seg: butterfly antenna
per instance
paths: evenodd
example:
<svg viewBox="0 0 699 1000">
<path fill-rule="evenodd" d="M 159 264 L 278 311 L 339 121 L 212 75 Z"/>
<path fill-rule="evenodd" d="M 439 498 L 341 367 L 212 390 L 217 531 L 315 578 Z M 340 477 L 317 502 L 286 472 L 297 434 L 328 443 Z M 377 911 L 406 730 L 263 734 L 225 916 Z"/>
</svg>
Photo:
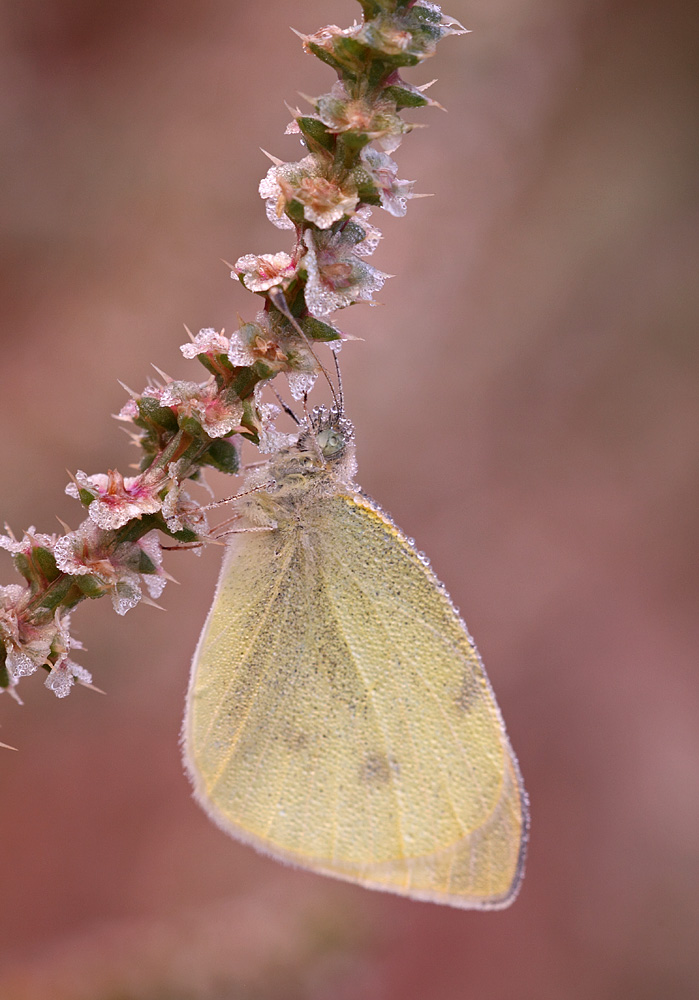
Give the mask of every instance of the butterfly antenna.
<svg viewBox="0 0 699 1000">
<path fill-rule="evenodd" d="M 270 480 L 239 493 L 235 494 L 234 496 L 214 501 L 207 505 L 200 508 L 201 511 L 208 511 L 232 502 L 256 492 L 271 488 L 275 485 L 275 480 Z"/>
<path fill-rule="evenodd" d="M 341 417 L 344 413 L 344 400 L 343 387 L 340 367 L 338 358 L 336 353 L 332 351 L 338 385 L 339 411 Z"/>
<path fill-rule="evenodd" d="M 269 289 L 268 296 L 273 305 L 283 314 L 303 339 L 317 364 L 322 372 L 329 386 L 335 407 L 338 407 L 338 396 L 329 374 L 327 370 L 318 357 L 310 341 L 295 317 L 291 314 L 284 294 L 278 289 Z"/>
<path fill-rule="evenodd" d="M 312 422 L 309 416 L 308 408 L 307 403 L 308 397 L 308 393 L 304 392 L 303 398 L 304 418 L 306 425 L 310 424 Z"/>
<path fill-rule="evenodd" d="M 300 426 L 300 421 L 289 405 L 286 404 L 274 387 L 272 387 L 272 390 L 284 412 L 294 421 L 297 426 Z"/>
</svg>

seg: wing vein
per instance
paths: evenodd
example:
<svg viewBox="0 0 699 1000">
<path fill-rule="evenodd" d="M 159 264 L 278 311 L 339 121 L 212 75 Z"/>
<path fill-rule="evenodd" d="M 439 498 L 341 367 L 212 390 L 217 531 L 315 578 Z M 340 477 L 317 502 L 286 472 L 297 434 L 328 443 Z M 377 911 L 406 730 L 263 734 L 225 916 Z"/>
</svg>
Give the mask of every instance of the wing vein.
<svg viewBox="0 0 699 1000">
<path fill-rule="evenodd" d="M 269 601 L 263 612 L 259 615 L 258 623 L 246 647 L 241 651 L 236 670 L 232 671 L 230 681 L 226 686 L 216 707 L 212 712 L 212 720 L 206 734 L 207 739 L 219 716 L 226 698 L 236 679 L 236 674 L 246 661 L 270 615 L 275 602 L 286 579 L 286 572 L 292 560 L 294 553 L 294 545 L 292 541 L 289 545 L 289 555 L 286 559 L 284 566 L 279 568 L 276 582 L 271 592 Z M 222 761 L 218 770 L 211 781 L 210 791 L 215 787 L 235 752 L 239 739 L 252 710 L 255 695 L 252 695 L 248 707 L 232 737 L 229 751 Z M 270 657 L 270 664 L 258 681 L 255 688 L 255 693 L 260 689 L 269 675 L 274 669 L 278 669 L 278 662 L 274 657 Z M 216 637 L 217 642 L 228 631 L 226 627 Z"/>
<path fill-rule="evenodd" d="M 441 700 L 426 678 L 419 671 L 415 671 L 414 675 L 427 693 L 433 700 L 447 728 L 460 750 L 465 764 L 473 779 L 475 788 L 479 787 L 467 750 L 444 710 Z M 358 588 L 364 593 L 368 604 L 382 603 L 385 605 L 393 603 L 402 608 L 408 616 L 418 621 L 421 627 L 426 625 L 424 619 L 417 615 L 412 607 L 390 593 L 390 600 L 377 601 L 367 591 L 348 560 L 342 564 L 335 554 L 331 554 L 343 572 L 351 574 Z M 472 831 L 465 828 L 457 813 L 445 776 L 445 769 L 440 759 L 439 765 L 443 788 L 457 823 L 464 835 Z M 482 791 L 479 790 L 479 798 L 482 806 L 486 812 L 483 822 L 485 823 L 497 806 L 501 796 L 505 773 L 501 776 L 498 794 L 492 799 L 492 806 L 488 808 L 489 804 Z M 377 620 L 390 638 L 390 630 L 384 623 L 380 615 L 375 615 Z M 466 659 L 463 653 L 450 638 L 449 644 L 456 649 L 462 658 Z M 362 509 L 367 509 L 377 516 L 373 507 L 364 508 L 355 501 L 350 501 Z M 449 611 L 460 621 L 449 601 L 447 603 Z M 443 634 L 428 625 L 434 633 L 443 639 Z M 417 559 L 411 548 L 408 549 L 409 554 Z M 421 563 L 415 568 L 422 569 Z"/>
</svg>

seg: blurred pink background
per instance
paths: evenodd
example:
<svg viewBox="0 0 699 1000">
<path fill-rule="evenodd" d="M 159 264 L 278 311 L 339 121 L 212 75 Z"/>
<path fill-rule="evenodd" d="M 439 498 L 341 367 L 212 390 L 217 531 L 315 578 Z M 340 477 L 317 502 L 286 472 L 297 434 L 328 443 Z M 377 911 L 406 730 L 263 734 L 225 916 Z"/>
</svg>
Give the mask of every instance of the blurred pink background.
<svg viewBox="0 0 699 1000">
<path fill-rule="evenodd" d="M 224 837 L 195 806 L 179 763 L 178 736 L 190 658 L 212 595 L 220 554 L 171 553 L 167 568 L 181 581 L 162 595 L 168 614 L 141 606 L 118 620 L 106 600 L 80 608 L 73 623 L 89 650 L 79 658 L 108 696 L 80 689 L 59 703 L 36 676 L 22 684 L 25 707 L 0 699 L 0 739 L 20 749 L 0 755 L 0 996 L 5 1000 L 513 1000 L 655 1000 L 694 997 L 699 985 L 699 738 L 697 532 L 699 436 L 695 14 L 687 0 L 454 0 L 444 7 L 474 32 L 442 43 L 433 62 L 407 76 L 417 84 L 438 76 L 432 95 L 449 109 L 414 113 L 430 129 L 413 132 L 397 153 L 402 175 L 436 196 L 411 203 L 406 219 L 374 216 L 386 238 L 373 262 L 395 275 L 380 296 L 384 306 L 340 313 L 343 328 L 365 339 L 342 350 L 347 409 L 357 426 L 361 482 L 429 556 L 477 638 L 518 754 L 532 802 L 532 843 L 522 894 L 507 912 L 474 913 L 398 899 L 285 868 Z M 154 362 L 175 377 L 201 378 L 199 367 L 181 358 L 182 325 L 235 328 L 237 312 L 252 318 L 258 304 L 231 281 L 221 258 L 287 249 L 289 236 L 270 227 L 255 189 L 268 164 L 259 146 L 289 160 L 302 156 L 283 102 L 329 90 L 334 74 L 303 52 L 287 25 L 310 32 L 327 23 L 349 24 L 360 8 L 348 0 L 283 2 L 7 0 L 0 6 L 2 275 L 1 514 L 17 532 L 31 524 L 50 532 L 58 515 L 76 527 L 81 511 L 63 492 L 68 470 L 126 469 L 135 456 L 111 417 L 126 399 L 117 379 L 141 390 Z M 5 556 L 2 583 L 19 580 Z"/>
</svg>

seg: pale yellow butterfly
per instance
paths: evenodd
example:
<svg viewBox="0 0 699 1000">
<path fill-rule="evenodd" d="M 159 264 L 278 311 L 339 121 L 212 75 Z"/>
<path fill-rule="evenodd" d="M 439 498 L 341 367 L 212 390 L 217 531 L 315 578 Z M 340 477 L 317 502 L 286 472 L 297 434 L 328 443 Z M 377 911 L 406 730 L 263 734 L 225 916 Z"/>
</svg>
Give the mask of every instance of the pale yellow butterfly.
<svg viewBox="0 0 699 1000">
<path fill-rule="evenodd" d="M 229 542 L 214 601 L 193 660 L 184 727 L 184 757 L 199 802 L 221 829 L 279 860 L 368 887 L 465 908 L 499 908 L 512 902 L 521 884 L 528 827 L 527 799 L 517 763 L 477 650 L 443 586 L 413 544 L 353 482 L 356 470 L 352 426 L 340 413 L 319 408 L 308 417 L 296 444 L 282 449 L 248 476 L 247 493 L 235 502 L 244 529 Z"/>
</svg>

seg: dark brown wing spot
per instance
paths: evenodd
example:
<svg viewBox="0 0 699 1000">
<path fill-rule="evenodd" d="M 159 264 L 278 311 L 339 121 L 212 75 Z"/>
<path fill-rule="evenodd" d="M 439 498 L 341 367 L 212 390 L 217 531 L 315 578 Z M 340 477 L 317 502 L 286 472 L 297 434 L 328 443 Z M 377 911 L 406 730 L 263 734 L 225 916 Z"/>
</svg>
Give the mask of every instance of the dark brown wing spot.
<svg viewBox="0 0 699 1000">
<path fill-rule="evenodd" d="M 308 749 L 312 741 L 310 734 L 290 724 L 286 724 L 279 728 L 278 737 L 288 749 L 294 752 L 299 752 Z"/>
<path fill-rule="evenodd" d="M 397 775 L 400 771 L 400 767 L 395 759 L 379 753 L 372 753 L 366 757 L 360 768 L 360 780 L 364 783 L 377 786 L 387 784 L 393 775 Z"/>
<path fill-rule="evenodd" d="M 462 712 L 466 713 L 470 712 L 481 697 L 483 692 L 483 687 L 480 678 L 472 671 L 467 670 L 464 673 L 461 686 L 458 691 L 455 700 L 456 707 Z"/>
</svg>

